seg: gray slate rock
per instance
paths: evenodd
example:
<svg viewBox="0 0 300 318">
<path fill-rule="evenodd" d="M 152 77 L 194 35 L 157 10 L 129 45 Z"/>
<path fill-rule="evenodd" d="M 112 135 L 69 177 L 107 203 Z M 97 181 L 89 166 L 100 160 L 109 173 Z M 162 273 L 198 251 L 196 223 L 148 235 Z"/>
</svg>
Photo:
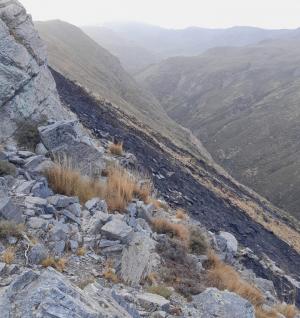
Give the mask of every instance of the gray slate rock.
<svg viewBox="0 0 300 318">
<path fill-rule="evenodd" d="M 159 310 L 168 311 L 169 309 L 170 301 L 159 295 L 150 293 L 142 293 L 137 295 L 137 299 L 139 304 L 148 311 L 154 311 Z"/>
<path fill-rule="evenodd" d="M 101 228 L 101 232 L 105 235 L 106 235 L 108 239 L 116 240 L 120 240 L 122 242 L 127 242 L 130 238 L 133 232 L 133 229 L 124 222 L 115 218 L 107 223 Z"/>
<path fill-rule="evenodd" d="M 39 264 L 48 256 L 48 252 L 44 245 L 42 244 L 35 244 L 30 250 L 28 254 L 28 259 L 30 264 Z"/>
<path fill-rule="evenodd" d="M 17 223 L 23 223 L 24 221 L 21 210 L 13 203 L 11 198 L 7 196 L 0 196 L 0 218 L 3 218 L 7 220 L 16 222 Z"/>
<path fill-rule="evenodd" d="M 65 208 L 72 204 L 76 203 L 80 202 L 79 201 L 77 197 L 70 197 L 62 195 L 56 194 L 56 195 L 48 197 L 47 199 L 48 203 L 56 207 L 57 208 Z"/>
<path fill-rule="evenodd" d="M 193 297 L 192 303 L 197 310 L 197 317 L 202 318 L 255 318 L 255 312 L 254 308 L 251 303 L 234 293 L 226 291 L 221 291 L 215 288 L 208 288 L 202 293 Z"/>
</svg>

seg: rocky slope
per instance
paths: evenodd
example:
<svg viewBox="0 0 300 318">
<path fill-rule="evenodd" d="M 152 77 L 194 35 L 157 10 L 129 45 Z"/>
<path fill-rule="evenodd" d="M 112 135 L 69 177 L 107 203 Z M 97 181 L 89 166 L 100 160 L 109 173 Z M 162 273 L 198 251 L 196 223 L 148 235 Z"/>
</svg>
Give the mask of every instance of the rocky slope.
<svg viewBox="0 0 300 318">
<path fill-rule="evenodd" d="M 51 75 L 47 67 L 46 58 L 46 47 L 39 37 L 34 27 L 30 16 L 26 14 L 25 9 L 16 1 L 8 1 L 2 0 L 0 3 L 0 34 L 1 38 L 0 47 L 0 107 L 1 111 L 0 126 L 0 131 L 1 139 L 8 137 L 15 131 L 17 122 L 25 118 L 31 118 L 37 120 L 43 115 L 54 118 L 61 119 L 71 117 L 68 113 L 61 105 L 55 88 L 55 84 Z"/>
<path fill-rule="evenodd" d="M 300 179 L 297 172 L 300 166 L 299 155 L 299 143 L 297 139 L 299 123 L 299 68 L 300 64 L 298 39 L 289 40 L 267 41 L 255 46 L 240 48 L 213 49 L 197 57 L 170 59 L 150 68 L 138 76 L 139 80 L 144 83 L 159 100 L 170 116 L 184 126 L 192 130 L 195 135 L 199 137 L 216 161 L 220 164 L 235 177 L 269 199 L 276 205 L 285 209 L 299 218 L 299 200 L 298 191 Z"/>
</svg>

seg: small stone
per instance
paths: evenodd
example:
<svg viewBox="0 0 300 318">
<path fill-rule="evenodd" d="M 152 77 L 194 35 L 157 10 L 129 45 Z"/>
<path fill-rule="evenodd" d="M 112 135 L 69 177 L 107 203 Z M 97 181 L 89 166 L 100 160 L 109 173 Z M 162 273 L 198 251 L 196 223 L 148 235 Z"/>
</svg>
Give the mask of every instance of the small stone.
<svg viewBox="0 0 300 318">
<path fill-rule="evenodd" d="M 0 195 L 0 217 L 10 221 L 14 221 L 17 223 L 23 223 L 23 218 L 21 210 L 13 203 L 10 197 L 6 196 L 1 197 Z"/>
<path fill-rule="evenodd" d="M 48 256 L 48 252 L 44 245 L 42 244 L 35 244 L 30 250 L 28 254 L 28 259 L 30 264 L 39 264 Z"/>
<path fill-rule="evenodd" d="M 81 225 L 81 221 L 80 218 L 76 217 L 73 213 L 68 210 L 63 210 L 62 212 L 65 217 L 68 217 L 66 218 L 78 224 L 79 225 Z"/>
<path fill-rule="evenodd" d="M 42 143 L 38 143 L 35 149 L 35 153 L 38 155 L 41 155 L 46 156 L 48 154 L 48 150 L 46 148 Z"/>
<path fill-rule="evenodd" d="M 66 244 L 65 241 L 61 240 L 62 241 L 57 241 L 49 243 L 49 246 L 52 251 L 53 254 L 58 256 L 62 255 L 65 249 Z"/>
<path fill-rule="evenodd" d="M 26 159 L 30 157 L 35 156 L 35 153 L 28 151 L 18 151 L 17 153 L 21 158 Z"/>
<path fill-rule="evenodd" d="M 106 201 L 99 198 L 93 198 L 85 203 L 85 208 L 91 212 L 98 211 L 105 212 L 103 213 L 108 213 Z"/>
<path fill-rule="evenodd" d="M 115 241 L 109 240 L 104 239 L 99 242 L 99 247 L 102 248 L 110 247 L 116 245 L 120 244 L 120 241 L 116 240 L 113 240 Z"/>
<path fill-rule="evenodd" d="M 1 262 L 0 263 L 0 274 L 1 276 L 4 272 L 6 265 L 5 263 Z"/>
<path fill-rule="evenodd" d="M 24 168 L 28 170 L 34 171 L 42 162 L 46 160 L 47 159 L 43 156 L 39 155 L 28 158 L 28 159 L 25 160 Z"/>
<path fill-rule="evenodd" d="M 12 236 L 8 236 L 7 239 L 8 243 L 11 245 L 15 245 L 17 243 L 18 239 L 16 237 Z"/>
<path fill-rule="evenodd" d="M 28 222 L 29 223 L 27 223 L 30 228 L 34 229 L 38 229 L 43 228 L 45 229 L 48 223 L 45 219 L 38 217 L 31 217 Z"/>
<path fill-rule="evenodd" d="M 74 240 L 70 240 L 69 242 L 71 251 L 74 253 L 76 252 L 79 246 L 78 242 Z"/>
<path fill-rule="evenodd" d="M 101 250 L 101 253 L 105 255 L 107 255 L 117 253 L 121 253 L 123 251 L 124 245 L 120 244 L 116 244 L 118 245 L 112 245 L 114 246 L 107 247 Z"/>
<path fill-rule="evenodd" d="M 80 217 L 81 215 L 81 205 L 79 203 L 75 203 L 70 205 L 67 207 L 67 211 L 68 210 L 76 216 L 76 217 Z"/>
<path fill-rule="evenodd" d="M 50 229 L 49 234 L 49 239 L 52 241 L 68 240 L 67 239 L 69 232 L 69 228 L 67 224 L 64 224 L 60 222 L 58 222 Z"/>
<path fill-rule="evenodd" d="M 79 202 L 77 197 L 70 197 L 62 195 L 56 194 L 58 195 L 51 196 L 47 198 L 49 204 L 50 204 L 56 207 L 57 208 L 65 208 L 72 204 L 77 203 Z"/>
</svg>

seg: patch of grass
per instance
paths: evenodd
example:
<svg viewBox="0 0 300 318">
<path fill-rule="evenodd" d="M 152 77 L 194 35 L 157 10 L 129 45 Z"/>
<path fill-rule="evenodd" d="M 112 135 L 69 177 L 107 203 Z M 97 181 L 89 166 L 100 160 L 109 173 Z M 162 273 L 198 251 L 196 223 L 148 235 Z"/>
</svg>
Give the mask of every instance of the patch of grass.
<svg viewBox="0 0 300 318">
<path fill-rule="evenodd" d="M 159 295 L 167 299 L 171 298 L 172 292 L 170 289 L 163 285 L 155 285 L 157 286 L 152 286 L 147 289 L 147 292 Z"/>
<path fill-rule="evenodd" d="M 13 236 L 19 238 L 23 237 L 22 236 L 22 234 L 25 230 L 25 226 L 22 224 L 18 224 L 14 222 L 10 221 L 2 220 L 0 222 L 0 238 L 5 238 L 9 236 Z"/>
<path fill-rule="evenodd" d="M 274 309 L 287 318 L 293 318 L 299 313 L 297 309 L 294 305 L 286 304 L 280 304 L 276 306 L 275 305 Z"/>
<path fill-rule="evenodd" d="M 45 267 L 52 267 L 61 272 L 63 272 L 66 266 L 67 262 L 68 261 L 64 258 L 55 259 L 54 257 L 50 256 L 46 257 L 41 263 L 42 266 Z"/>
<path fill-rule="evenodd" d="M 139 183 L 137 175 L 132 173 L 132 174 L 120 167 L 110 167 L 107 172 L 107 177 L 105 182 L 101 182 L 97 179 L 82 175 L 78 170 L 72 168 L 68 161 L 56 164 L 45 172 L 50 186 L 55 192 L 69 196 L 78 196 L 81 203 L 83 204 L 90 199 L 95 197 L 99 197 L 105 200 L 110 211 L 114 211 L 116 210 L 122 212 L 136 195 L 142 199 L 148 197 L 149 189 Z"/>
<path fill-rule="evenodd" d="M 247 282 L 241 278 L 234 268 L 222 262 L 213 252 L 209 253 L 209 258 L 210 266 L 207 272 L 207 282 L 209 286 L 215 287 L 221 290 L 228 290 L 235 293 L 248 300 L 255 306 L 260 306 L 264 303 L 264 298 L 262 294 L 258 289 Z"/>
<path fill-rule="evenodd" d="M 178 224 L 172 223 L 167 220 L 163 218 L 155 218 L 151 220 L 152 226 L 152 227 L 154 231 L 160 234 L 167 234 L 171 236 L 169 237 L 173 237 L 177 238 L 186 244 L 188 244 L 190 235 L 189 231 L 187 227 L 181 224 Z"/>
<path fill-rule="evenodd" d="M 206 254 L 209 246 L 208 241 L 206 237 L 202 232 L 200 228 L 194 226 L 190 228 L 189 246 L 190 250 L 193 254 L 202 255 Z"/>
<path fill-rule="evenodd" d="M 15 259 L 16 255 L 15 253 L 15 249 L 12 247 L 8 247 L 2 254 L 1 258 L 4 263 L 8 264 L 12 264 Z"/>
<path fill-rule="evenodd" d="M 121 156 L 123 153 L 123 143 L 111 143 L 108 148 L 110 153 L 114 155 L 116 155 Z"/>
<path fill-rule="evenodd" d="M 180 208 L 176 210 L 176 215 L 175 215 L 177 219 L 184 220 L 188 219 L 187 218 L 187 214 L 185 210 Z"/>
<path fill-rule="evenodd" d="M 15 176 L 16 174 L 16 169 L 15 165 L 14 165 L 6 160 L 0 160 L 0 176 L 10 175 Z"/>
</svg>

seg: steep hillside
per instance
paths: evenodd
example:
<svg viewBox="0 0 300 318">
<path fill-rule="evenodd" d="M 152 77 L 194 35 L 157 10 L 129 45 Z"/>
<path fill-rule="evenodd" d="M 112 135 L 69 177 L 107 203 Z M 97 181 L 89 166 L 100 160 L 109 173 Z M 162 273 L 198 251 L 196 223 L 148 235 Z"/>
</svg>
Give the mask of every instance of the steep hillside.
<svg viewBox="0 0 300 318">
<path fill-rule="evenodd" d="M 128 40 L 117 33 L 107 28 L 103 27 L 86 26 L 81 28 L 86 34 L 100 45 L 119 58 L 122 65 L 127 71 L 134 74 L 152 64 L 159 62 L 160 59 L 158 55 L 151 51 L 139 46 L 132 41 Z"/>
<path fill-rule="evenodd" d="M 299 130 L 300 112 L 299 104 L 300 98 L 300 48 L 297 39 L 282 41 L 265 41 L 259 45 L 243 48 L 226 48 L 212 49 L 198 57 L 182 58 L 173 58 L 151 68 L 139 75 L 139 80 L 144 83 L 159 100 L 170 116 L 186 127 L 191 129 L 195 135 L 199 137 L 215 159 L 232 174 L 245 184 L 249 185 L 277 205 L 282 207 L 300 218 L 299 209 L 300 200 L 298 191 L 300 184 Z"/>
<path fill-rule="evenodd" d="M 182 55 L 187 56 L 197 55 L 210 48 L 225 46 L 244 46 L 257 43 L 263 40 L 289 36 L 298 31 L 294 30 L 269 30 L 252 27 L 234 27 L 226 29 L 209 29 L 197 27 L 191 27 L 184 29 L 167 29 L 147 24 L 128 22 L 130 23 L 108 23 L 104 26 L 111 29 L 124 38 L 131 41 L 144 48 L 165 57 L 178 56 Z"/>
<path fill-rule="evenodd" d="M 47 22 L 37 22 L 36 25 L 40 35 L 47 45 L 49 57 L 49 64 L 55 69 L 59 71 L 71 79 L 75 80 L 88 89 L 102 98 L 109 100 L 128 113 L 138 118 L 144 123 L 152 127 L 166 135 L 171 136 L 175 139 L 183 146 L 198 152 L 198 147 L 191 141 L 190 134 L 187 130 L 182 129 L 177 123 L 171 120 L 159 103 L 153 96 L 138 85 L 135 81 L 122 67 L 118 59 L 87 36 L 85 33 L 75 26 L 61 21 L 51 21 Z"/>
</svg>

